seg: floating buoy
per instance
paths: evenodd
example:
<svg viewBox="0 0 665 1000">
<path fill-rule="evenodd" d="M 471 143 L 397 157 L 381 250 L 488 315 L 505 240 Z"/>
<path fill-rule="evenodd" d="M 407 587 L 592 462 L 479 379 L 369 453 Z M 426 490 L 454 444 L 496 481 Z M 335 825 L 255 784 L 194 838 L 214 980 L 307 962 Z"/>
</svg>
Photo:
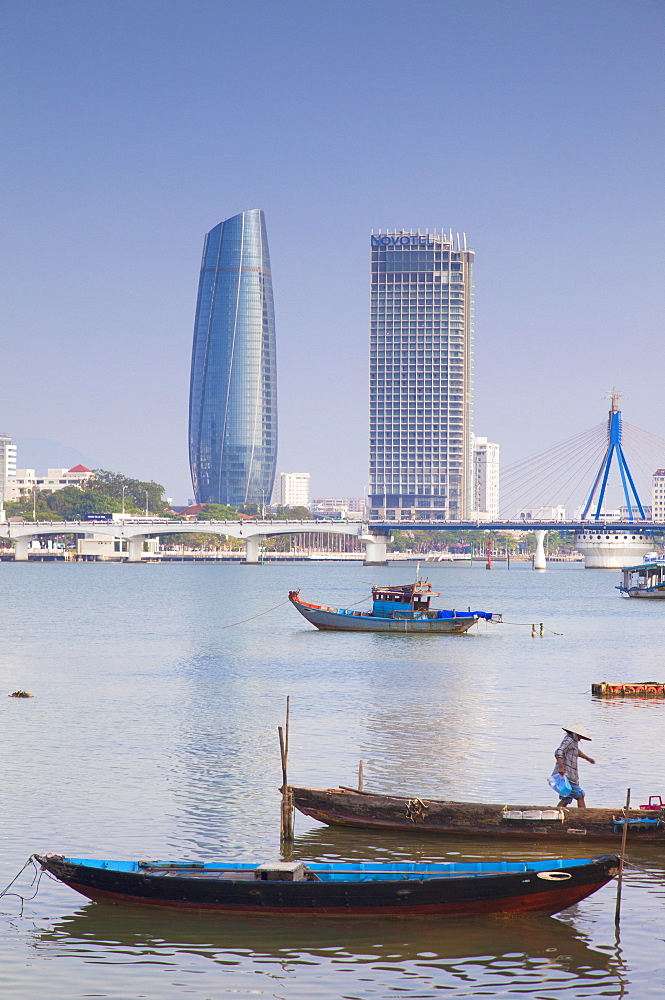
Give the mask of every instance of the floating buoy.
<svg viewBox="0 0 665 1000">
<path fill-rule="evenodd" d="M 33 694 L 23 690 L 18 690 L 7 696 L 17 698 L 31 698 L 35 696 Z"/>
</svg>

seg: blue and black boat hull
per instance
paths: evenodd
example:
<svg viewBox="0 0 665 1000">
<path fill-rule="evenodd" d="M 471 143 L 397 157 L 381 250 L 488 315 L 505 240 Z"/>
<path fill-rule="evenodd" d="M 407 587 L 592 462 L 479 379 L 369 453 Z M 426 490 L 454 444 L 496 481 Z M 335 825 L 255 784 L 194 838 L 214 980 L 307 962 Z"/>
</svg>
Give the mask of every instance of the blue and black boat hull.
<svg viewBox="0 0 665 1000">
<path fill-rule="evenodd" d="M 256 879 L 254 865 L 197 866 L 143 862 L 125 863 L 65 858 L 54 854 L 34 857 L 54 877 L 93 901 L 211 911 L 222 914 L 357 916 L 451 916 L 539 911 L 557 913 L 600 889 L 617 873 L 619 861 L 615 855 L 601 855 L 590 859 L 490 865 L 337 865 L 309 864 L 307 877 L 299 881 Z"/>
</svg>

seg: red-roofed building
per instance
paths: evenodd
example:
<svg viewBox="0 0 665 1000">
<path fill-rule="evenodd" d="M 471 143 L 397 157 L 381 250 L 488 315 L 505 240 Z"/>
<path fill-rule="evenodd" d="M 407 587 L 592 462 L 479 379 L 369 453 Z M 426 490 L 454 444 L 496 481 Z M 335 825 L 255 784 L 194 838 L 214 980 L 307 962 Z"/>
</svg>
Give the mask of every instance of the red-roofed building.
<svg viewBox="0 0 665 1000">
<path fill-rule="evenodd" d="M 201 503 L 199 504 L 193 504 L 185 507 L 177 506 L 171 508 L 172 512 L 178 514 L 182 519 L 191 520 L 197 520 L 199 514 L 204 513 L 205 511 L 206 504 Z M 249 520 L 253 519 L 251 516 L 240 513 L 238 513 L 234 519 L 241 520 Z"/>
<path fill-rule="evenodd" d="M 48 469 L 46 476 L 37 476 L 34 469 L 17 469 L 15 475 L 8 480 L 6 500 L 18 500 L 22 495 L 31 494 L 33 490 L 55 492 L 69 486 L 82 487 L 89 478 L 94 475 L 93 471 L 80 464 L 71 469 L 53 468 Z"/>
</svg>

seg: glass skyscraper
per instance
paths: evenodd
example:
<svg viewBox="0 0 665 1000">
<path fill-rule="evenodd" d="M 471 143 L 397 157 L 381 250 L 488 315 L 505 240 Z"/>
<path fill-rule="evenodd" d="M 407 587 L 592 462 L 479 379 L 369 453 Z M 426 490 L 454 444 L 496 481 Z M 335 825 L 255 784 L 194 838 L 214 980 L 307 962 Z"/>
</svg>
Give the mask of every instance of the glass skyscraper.
<svg viewBox="0 0 665 1000">
<path fill-rule="evenodd" d="M 269 503 L 275 478 L 277 449 L 276 352 L 271 267 L 263 211 L 256 209 L 239 214 L 215 226 L 205 237 L 195 321 L 190 386 L 189 435 L 190 466 L 196 502 L 239 505 Z"/>
<path fill-rule="evenodd" d="M 473 505 L 472 385 L 472 284 L 473 252 L 466 248 L 466 239 L 443 233 L 424 234 L 401 230 L 371 236 L 370 448 L 370 517 L 399 521 L 414 519 L 462 519 L 470 515 Z"/>
</svg>

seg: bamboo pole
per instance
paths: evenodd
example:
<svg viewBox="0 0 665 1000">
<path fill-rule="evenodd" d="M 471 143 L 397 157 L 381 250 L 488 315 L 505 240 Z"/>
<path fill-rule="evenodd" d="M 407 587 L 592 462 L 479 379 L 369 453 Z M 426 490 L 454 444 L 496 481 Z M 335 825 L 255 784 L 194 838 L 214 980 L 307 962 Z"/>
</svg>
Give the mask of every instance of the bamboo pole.
<svg viewBox="0 0 665 1000">
<path fill-rule="evenodd" d="M 287 696 L 286 701 L 286 707 L 285 730 L 285 748 L 286 756 L 288 759 L 289 741 L 289 731 L 290 709 L 290 696 Z"/>
<path fill-rule="evenodd" d="M 625 850 L 628 827 L 628 811 L 630 806 L 631 788 L 627 788 L 626 804 L 623 813 L 624 822 L 623 826 L 619 868 L 617 883 L 617 894 L 615 914 L 615 926 L 619 928 L 622 885 L 622 879 L 624 864 Z"/>
<path fill-rule="evenodd" d="M 282 843 L 291 844 L 294 836 L 293 827 L 293 795 L 289 787 L 287 774 L 290 706 L 290 697 L 287 697 L 285 730 L 279 725 L 278 730 L 282 770 L 282 797 L 280 815 L 280 839 Z"/>
<path fill-rule="evenodd" d="M 363 772 L 363 762 L 361 759 L 359 763 L 358 776 L 358 791 L 361 792 L 363 791 L 363 781 L 364 777 Z"/>
</svg>

